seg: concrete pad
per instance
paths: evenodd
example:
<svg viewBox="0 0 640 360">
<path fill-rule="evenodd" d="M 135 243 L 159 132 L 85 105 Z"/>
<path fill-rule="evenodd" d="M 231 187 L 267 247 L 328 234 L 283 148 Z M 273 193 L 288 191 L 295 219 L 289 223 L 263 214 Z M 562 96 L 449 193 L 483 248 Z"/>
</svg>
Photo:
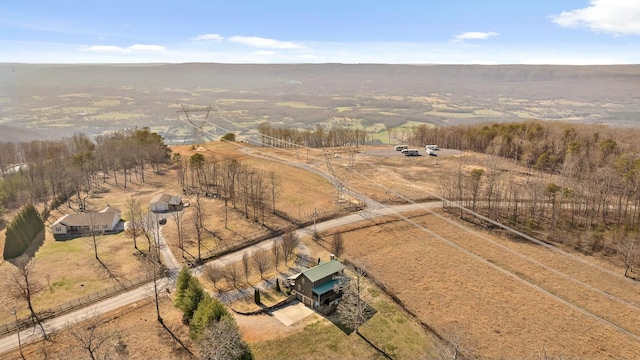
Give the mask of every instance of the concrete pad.
<svg viewBox="0 0 640 360">
<path fill-rule="evenodd" d="M 285 307 L 272 312 L 272 315 L 286 326 L 289 326 L 315 313 L 313 310 L 307 307 L 297 300 L 296 302 L 293 302 Z"/>
</svg>

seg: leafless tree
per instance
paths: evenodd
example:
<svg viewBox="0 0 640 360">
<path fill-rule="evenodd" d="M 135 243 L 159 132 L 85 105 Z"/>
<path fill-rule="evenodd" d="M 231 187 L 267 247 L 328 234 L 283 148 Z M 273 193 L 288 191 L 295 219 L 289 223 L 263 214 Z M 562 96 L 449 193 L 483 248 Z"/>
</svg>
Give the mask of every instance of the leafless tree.
<svg viewBox="0 0 640 360">
<path fill-rule="evenodd" d="M 246 251 L 243 253 L 242 260 L 242 264 L 244 272 L 245 278 L 246 283 L 250 282 L 248 280 L 250 275 L 251 269 L 251 260 L 249 255 Z"/>
<path fill-rule="evenodd" d="M 44 328 L 41 318 L 35 310 L 32 302 L 34 297 L 38 294 L 44 291 L 44 287 L 36 278 L 34 271 L 36 261 L 33 259 L 22 258 L 16 262 L 16 270 L 8 281 L 8 294 L 11 299 L 15 301 L 22 301 L 26 302 L 31 317 L 40 329 L 44 338 L 48 340 L 48 336 Z"/>
<path fill-rule="evenodd" d="M 194 223 L 193 222 L 196 236 L 197 246 L 197 261 L 200 262 L 201 260 L 201 251 L 203 236 L 205 232 L 204 223 L 204 210 L 200 198 L 198 194 L 196 194 L 196 200 L 194 206 L 195 211 L 195 215 L 193 219 Z"/>
<path fill-rule="evenodd" d="M 263 275 L 267 270 L 269 265 L 269 261 L 268 250 L 264 249 L 258 249 L 253 255 L 252 259 L 259 273 L 261 278 L 264 279 Z"/>
<path fill-rule="evenodd" d="M 228 283 L 230 283 L 235 288 L 237 288 L 237 283 L 240 277 L 240 271 L 238 267 L 237 263 L 233 263 L 228 265 L 224 268 L 224 276 Z"/>
<path fill-rule="evenodd" d="M 284 233 L 281 237 L 282 241 L 281 240 L 282 254 L 286 264 L 293 256 L 295 250 L 300 243 L 300 239 L 296 233 L 294 228 L 290 226 Z"/>
<path fill-rule="evenodd" d="M 160 286 L 159 282 L 166 274 L 166 269 L 160 260 L 159 256 L 159 252 L 148 252 L 143 258 L 143 267 L 146 274 L 152 279 L 153 285 L 153 292 L 155 305 L 156 309 L 157 321 L 162 324 L 164 324 L 160 312 L 159 304 L 160 302 Z"/>
<path fill-rule="evenodd" d="M 341 233 L 337 232 L 336 232 L 333 237 L 330 249 L 335 256 L 340 257 L 341 257 L 345 249 L 344 239 L 343 238 Z"/>
<path fill-rule="evenodd" d="M 224 316 L 218 321 L 212 321 L 210 325 L 205 329 L 199 343 L 199 351 L 198 358 L 204 360 L 218 360 L 241 359 L 243 355 L 249 352 L 249 348 L 242 339 L 239 330 L 232 317 L 228 316 Z"/>
<path fill-rule="evenodd" d="M 84 235 L 88 236 L 89 241 L 93 249 L 94 253 L 95 259 L 102 264 L 101 260 L 98 253 L 98 246 L 102 239 L 101 235 L 103 231 L 99 228 L 100 226 L 97 221 L 98 213 L 92 211 L 88 211 L 89 227 Z"/>
<path fill-rule="evenodd" d="M 98 314 L 94 314 L 90 319 L 82 322 L 75 322 L 70 324 L 69 331 L 73 338 L 76 340 L 77 346 L 86 351 L 89 356 L 92 360 L 103 359 L 108 359 L 113 350 L 122 355 L 126 355 L 126 346 L 119 337 L 117 332 L 110 331 L 102 326 L 103 324 Z"/>
<path fill-rule="evenodd" d="M 474 350 L 470 345 L 470 341 L 465 331 L 457 325 L 452 325 L 443 331 L 444 335 L 443 341 L 436 343 L 436 351 L 439 358 L 443 360 L 473 359 L 474 358 L 473 354 Z"/>
<path fill-rule="evenodd" d="M 361 297 L 362 290 L 361 285 L 362 280 L 366 277 L 366 272 L 361 268 L 353 267 L 349 270 L 355 275 L 355 279 L 347 282 L 339 282 L 338 289 L 342 291 L 343 294 L 337 308 L 337 314 L 342 324 L 352 329 L 357 333 L 359 333 L 359 327 L 373 315 L 374 311 Z"/>
<path fill-rule="evenodd" d="M 218 265 L 214 264 L 208 264 L 204 266 L 204 273 L 207 278 L 212 282 L 215 288 L 217 288 L 217 282 L 219 282 L 224 276 L 225 275 L 223 271 Z"/>
<path fill-rule="evenodd" d="M 633 278 L 634 271 L 634 267 L 638 264 L 638 236 L 632 236 L 623 238 L 620 243 L 619 247 L 624 259 L 624 263 L 626 267 L 624 276 Z"/>
<path fill-rule="evenodd" d="M 184 251 L 185 253 L 184 246 L 184 241 L 182 225 L 182 220 L 184 213 L 184 211 L 175 211 L 171 213 L 171 216 L 175 223 L 178 237 L 178 246 L 181 250 L 181 255 L 183 259 L 184 257 Z"/>
<path fill-rule="evenodd" d="M 276 176 L 274 172 L 270 172 L 269 175 L 270 183 L 271 187 L 272 203 L 272 213 L 274 213 L 275 215 L 276 209 L 275 204 L 278 185 L 279 185 L 279 181 Z"/>
<path fill-rule="evenodd" d="M 148 252 L 150 253 L 159 251 L 158 247 L 159 245 L 158 239 L 159 233 L 159 227 L 157 217 L 155 213 L 149 213 L 142 217 L 140 222 L 142 233 L 147 240 L 148 248 Z"/>
<path fill-rule="evenodd" d="M 281 250 L 282 246 L 281 247 L 282 239 L 278 238 L 274 240 L 271 250 L 274 258 L 274 265 L 277 272 L 278 270 L 278 263 L 279 263 L 282 256 L 282 254 Z"/>
<path fill-rule="evenodd" d="M 138 250 L 137 243 L 137 238 L 142 231 L 141 226 L 142 212 L 140 202 L 132 197 L 126 200 L 125 204 L 127 211 L 127 216 L 129 220 L 129 226 L 128 231 L 133 239 L 135 249 Z"/>
<path fill-rule="evenodd" d="M 473 169 L 470 174 L 468 180 L 468 184 L 472 198 L 472 205 L 471 207 L 474 212 L 476 209 L 476 204 L 479 193 L 481 182 L 482 176 L 484 173 L 484 169 Z"/>
</svg>

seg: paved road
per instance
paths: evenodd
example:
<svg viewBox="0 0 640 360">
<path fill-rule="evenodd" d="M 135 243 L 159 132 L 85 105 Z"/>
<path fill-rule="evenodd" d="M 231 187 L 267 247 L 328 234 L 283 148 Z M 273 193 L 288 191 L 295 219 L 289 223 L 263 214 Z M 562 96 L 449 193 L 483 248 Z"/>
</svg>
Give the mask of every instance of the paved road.
<svg viewBox="0 0 640 360">
<path fill-rule="evenodd" d="M 44 323 L 45 328 L 48 333 L 63 329 L 69 325 L 134 303 L 144 299 L 151 298 L 153 294 L 153 282 L 122 294 L 87 307 L 49 320 Z M 364 211 L 328 221 L 317 223 L 315 227 L 317 231 L 322 231 L 367 219 L 419 209 L 428 209 L 441 206 L 441 202 L 430 202 L 405 205 L 390 206 L 369 211 Z M 229 254 L 213 261 L 222 266 L 241 260 L 245 252 L 252 253 L 260 249 L 271 249 L 276 238 L 272 238 L 234 253 Z M 180 270 L 180 265 L 161 236 L 161 251 L 163 260 L 167 266 L 175 271 Z M 7 352 L 18 347 L 18 334 L 13 334 L 0 339 L 0 354 Z M 19 333 L 23 345 L 41 338 L 41 332 L 32 328 Z M 175 277 L 159 279 L 159 290 L 164 291 L 168 288 L 174 286 Z M 296 231 L 300 237 L 313 234 L 314 224 Z M 201 271 L 201 267 L 194 270 L 197 272 Z"/>
</svg>

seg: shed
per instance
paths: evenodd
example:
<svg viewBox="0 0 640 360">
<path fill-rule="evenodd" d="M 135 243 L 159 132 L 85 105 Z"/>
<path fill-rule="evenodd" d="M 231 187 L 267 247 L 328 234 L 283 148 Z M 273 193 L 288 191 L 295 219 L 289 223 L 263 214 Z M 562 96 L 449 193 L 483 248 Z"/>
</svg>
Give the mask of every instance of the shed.
<svg viewBox="0 0 640 360">
<path fill-rule="evenodd" d="M 182 200 L 180 196 L 173 195 L 167 194 L 162 193 L 157 195 L 151 199 L 150 204 L 150 210 L 153 212 L 166 212 L 177 211 L 182 210 Z"/>
</svg>

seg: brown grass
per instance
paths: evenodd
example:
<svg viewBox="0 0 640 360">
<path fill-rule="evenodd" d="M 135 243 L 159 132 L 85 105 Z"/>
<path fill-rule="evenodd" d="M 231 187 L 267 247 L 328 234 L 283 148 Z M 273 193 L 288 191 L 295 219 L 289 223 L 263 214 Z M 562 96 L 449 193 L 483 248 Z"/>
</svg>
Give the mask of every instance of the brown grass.
<svg viewBox="0 0 640 360">
<path fill-rule="evenodd" d="M 157 321 L 155 306 L 152 301 L 141 301 L 101 316 L 99 328 L 108 333 L 117 333 L 126 345 L 127 353 L 123 358 L 128 359 L 191 359 L 180 346 Z M 80 347 L 76 339 L 66 330 L 53 335 L 53 341 L 49 342 L 42 341 L 24 346 L 23 351 L 26 359 L 47 359 L 56 360 L 89 358 L 88 353 Z M 188 326 L 183 325 L 181 319 L 182 313 L 174 307 L 172 301 L 165 296 L 162 301 L 160 310 L 165 323 L 178 338 L 192 350 L 194 346 L 188 335 Z M 13 360 L 21 359 L 18 348 L 11 352 L 2 354 L 2 359 Z M 112 350 L 109 358 L 117 358 L 117 354 Z"/>
<path fill-rule="evenodd" d="M 431 214 L 412 219 L 426 228 L 429 233 L 402 221 L 393 222 L 343 234 L 347 245 L 346 257 L 364 266 L 424 322 L 440 331 L 456 326 L 464 330 L 469 340 L 467 345 L 472 348 L 483 358 L 532 358 L 543 352 L 581 358 L 633 358 L 640 350 L 640 343 L 537 289 L 526 284 L 531 283 L 593 314 L 635 333 L 639 333 L 640 329 L 634 320 L 640 315 L 640 309 L 613 301 L 594 289 L 613 293 L 621 299 L 636 304 L 640 302 L 640 297 L 634 284 L 621 277 L 587 265 L 578 260 L 540 246 L 503 239 L 484 231 L 476 232 L 466 231 Z M 453 247 L 429 232 L 436 233 L 479 257 L 471 256 Z M 555 269 L 564 276 L 533 263 L 528 258 Z M 588 283 L 588 287 L 578 285 L 568 277 L 576 278 Z M 510 275 L 498 269 L 491 264 L 507 271 Z M 580 257 L 589 263 L 589 258 Z M 622 275 L 623 269 L 616 269 Z"/>
</svg>

